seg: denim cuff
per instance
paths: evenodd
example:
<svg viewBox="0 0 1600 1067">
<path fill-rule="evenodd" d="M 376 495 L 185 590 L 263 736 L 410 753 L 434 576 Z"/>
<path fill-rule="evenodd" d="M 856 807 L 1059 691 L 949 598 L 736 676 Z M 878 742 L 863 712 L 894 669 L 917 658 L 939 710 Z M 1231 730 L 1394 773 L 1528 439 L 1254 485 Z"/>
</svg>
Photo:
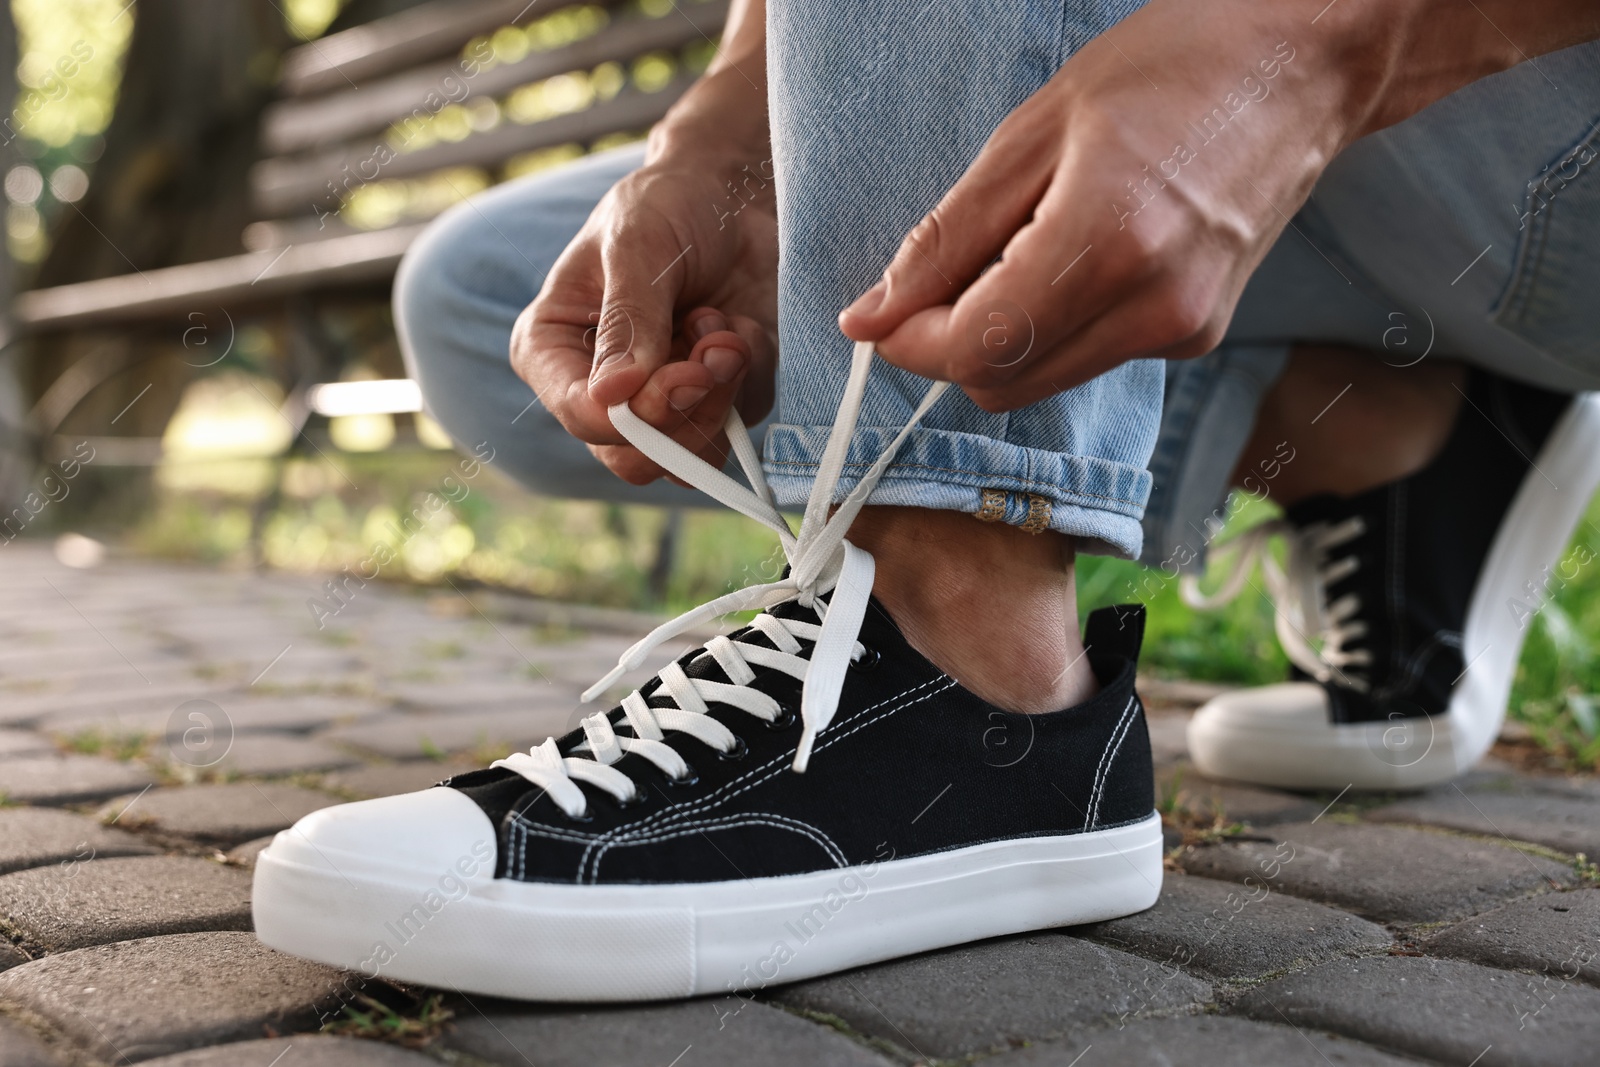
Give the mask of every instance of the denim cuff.
<svg viewBox="0 0 1600 1067">
<path fill-rule="evenodd" d="M 909 506 L 960 511 L 1034 530 L 1050 529 L 1079 538 L 1080 552 L 1137 558 L 1142 544 L 1141 516 L 1151 489 L 1151 474 L 1145 469 L 1098 458 L 1066 455 L 959 432 L 918 428 L 911 433 L 867 501 L 871 504 Z M 772 424 L 765 438 L 763 470 L 780 508 L 797 508 L 806 504 L 831 427 Z M 834 502 L 839 503 L 898 433 L 894 428 L 865 427 L 854 432 Z"/>
<path fill-rule="evenodd" d="M 1145 514 L 1145 556 L 1140 562 L 1176 574 L 1179 569 L 1203 570 L 1208 546 L 1221 530 L 1232 511 L 1228 505 L 1229 479 L 1252 432 L 1261 400 L 1282 373 L 1290 354 L 1290 344 L 1225 343 L 1205 356 L 1169 364 L 1160 433 L 1150 464 L 1158 482 Z"/>
</svg>

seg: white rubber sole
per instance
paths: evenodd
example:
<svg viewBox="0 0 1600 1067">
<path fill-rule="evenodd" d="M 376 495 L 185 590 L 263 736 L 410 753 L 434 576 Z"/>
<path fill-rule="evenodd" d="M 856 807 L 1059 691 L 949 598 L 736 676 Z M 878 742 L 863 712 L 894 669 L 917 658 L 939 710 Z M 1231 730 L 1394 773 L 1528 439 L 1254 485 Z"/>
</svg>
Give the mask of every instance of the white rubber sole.
<svg viewBox="0 0 1600 1067">
<path fill-rule="evenodd" d="M 1579 394 L 1557 424 L 1518 490 L 1495 538 L 1469 606 L 1463 634 L 1465 670 L 1454 689 L 1446 716 L 1361 724 L 1330 724 L 1323 690 L 1311 683 L 1285 683 L 1223 696 L 1200 708 L 1188 727 L 1188 745 L 1195 767 L 1208 776 L 1287 788 L 1421 789 L 1447 781 L 1476 765 L 1498 736 L 1531 613 L 1540 607 L 1548 570 L 1555 565 L 1600 483 L 1600 393 Z"/>
<path fill-rule="evenodd" d="M 922 951 L 988 937 L 1108 919 L 1144 910 L 1157 900 L 1162 880 L 1162 836 L 1158 814 L 1136 824 L 1074 835 L 997 842 L 931 855 L 880 862 L 805 875 L 703 884 L 584 886 L 456 877 L 450 868 L 401 870 L 366 855 L 331 851 L 294 830 L 284 831 L 257 859 L 253 896 L 256 933 L 265 944 L 282 951 L 362 973 L 474 993 L 546 1001 L 631 1001 L 750 991 Z"/>
</svg>

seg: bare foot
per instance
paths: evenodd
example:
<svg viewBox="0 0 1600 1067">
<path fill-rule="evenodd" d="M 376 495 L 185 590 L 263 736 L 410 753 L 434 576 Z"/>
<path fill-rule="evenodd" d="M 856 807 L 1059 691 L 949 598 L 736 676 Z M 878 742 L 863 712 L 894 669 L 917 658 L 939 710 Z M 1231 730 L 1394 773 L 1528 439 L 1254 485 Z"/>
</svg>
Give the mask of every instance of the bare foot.
<svg viewBox="0 0 1600 1067">
<path fill-rule="evenodd" d="M 913 647 L 975 694 L 1005 710 L 1027 713 L 1051 712 L 1079 704 L 1099 690 L 1083 651 L 1076 610 L 1073 539 L 1053 532 L 1032 534 L 1006 524 L 980 522 L 971 515 L 955 511 L 900 507 L 866 507 L 855 520 L 848 539 L 876 557 L 875 593 Z"/>
</svg>

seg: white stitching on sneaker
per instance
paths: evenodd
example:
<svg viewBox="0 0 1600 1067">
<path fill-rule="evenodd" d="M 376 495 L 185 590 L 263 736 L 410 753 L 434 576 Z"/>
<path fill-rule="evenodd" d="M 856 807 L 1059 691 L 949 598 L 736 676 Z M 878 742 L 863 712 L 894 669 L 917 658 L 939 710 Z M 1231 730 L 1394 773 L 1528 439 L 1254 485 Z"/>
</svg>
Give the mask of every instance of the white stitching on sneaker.
<svg viewBox="0 0 1600 1067">
<path fill-rule="evenodd" d="M 804 773 L 818 737 L 835 715 L 849 663 L 864 652 L 857 639 L 873 587 L 874 559 L 844 539 L 849 527 L 913 428 L 946 390 L 949 383 L 933 382 L 906 423 L 834 511 L 833 497 L 844 468 L 870 374 L 874 345 L 863 341 L 854 347 L 850 372 L 837 417 L 820 460 L 798 535 L 774 506 L 754 445 L 738 413 L 730 409 L 724 426 L 729 442 L 750 484 L 747 488 L 643 421 L 624 402 L 607 409 L 614 427 L 634 446 L 671 473 L 776 532 L 790 566 L 786 578 L 721 596 L 658 627 L 628 650 L 613 670 L 582 695 L 593 700 L 625 673 L 640 666 L 655 648 L 690 628 L 732 612 L 768 608 L 792 600 L 816 612 L 820 626 L 759 615 L 754 624 L 777 643 L 779 652 L 733 642 L 718 647 L 718 659 L 735 656 L 735 666 L 749 659 L 790 673 L 802 680 L 801 718 L 804 725 L 791 767 Z M 637 690 L 622 701 L 634 737 L 618 738 L 605 711 L 583 719 L 588 757 L 561 754 L 553 738 L 532 749 L 494 762 L 543 788 L 570 817 L 583 817 L 588 801 L 576 782 L 584 781 L 626 802 L 638 794 L 638 784 L 610 765 L 627 752 L 639 753 L 669 774 L 682 774 L 682 757 L 660 740 L 665 729 L 685 732 L 726 753 L 737 740 L 727 727 L 705 715 L 708 700 L 735 706 L 769 722 L 778 709 L 771 697 L 741 685 L 689 679 L 674 662 L 657 675 L 676 707 L 652 709 Z M 815 641 L 809 658 L 796 656 L 800 635 Z"/>
<path fill-rule="evenodd" d="M 1103 751 L 1095 773 L 1084 828 L 1086 832 L 1094 829 L 1098 819 L 1098 811 L 1109 769 L 1133 721 L 1137 696 L 1131 696 Z"/>
<path fill-rule="evenodd" d="M 751 813 L 724 816 L 716 819 L 700 820 L 660 827 L 657 833 L 647 836 L 610 842 L 594 855 L 587 880 L 590 885 L 598 882 L 600 864 L 607 853 L 614 850 L 657 843 L 710 829 L 717 830 L 763 825 L 798 833 L 808 838 L 821 847 L 835 867 L 844 867 L 849 865 L 841 849 L 821 830 L 803 821 L 767 813 Z M 574 880 L 581 885 L 584 880 L 581 874 Z"/>
</svg>

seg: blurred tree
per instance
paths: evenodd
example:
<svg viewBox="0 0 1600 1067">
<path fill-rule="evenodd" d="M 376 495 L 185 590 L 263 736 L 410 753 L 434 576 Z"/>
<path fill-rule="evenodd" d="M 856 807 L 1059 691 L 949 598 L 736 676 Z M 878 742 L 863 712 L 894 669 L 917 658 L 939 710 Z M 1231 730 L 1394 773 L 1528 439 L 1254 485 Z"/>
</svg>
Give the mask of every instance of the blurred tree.
<svg viewBox="0 0 1600 1067">
<path fill-rule="evenodd" d="M 14 346 L 10 309 L 15 282 L 14 265 L 8 251 L 0 248 L 0 503 L 21 499 L 32 470 L 33 456 L 26 430 L 27 403 L 22 379 L 18 372 L 20 349 Z M 9 4 L 5 4 L 0 12 L 0 71 L 15 70 L 18 61 L 16 31 Z M 15 138 L 8 138 L 0 147 L 0 174 L 8 173 L 16 161 Z M 10 114 L 15 88 L 14 80 L 0 78 L 0 114 Z"/>
<path fill-rule="evenodd" d="M 275 0 L 137 0 L 119 97 L 87 195 L 63 214 L 34 285 L 53 286 L 242 252 L 241 232 L 251 217 L 247 173 L 258 157 L 258 120 L 272 93 L 282 52 L 294 43 Z M 31 396 L 40 397 L 76 363 L 79 377 L 103 381 L 61 422 L 59 407 L 36 413 L 41 434 L 160 436 L 192 372 L 180 356 L 182 326 L 151 335 L 86 331 L 37 341 L 29 384 Z M 144 498 L 147 482 L 125 471 L 95 473 L 100 486 L 72 498 L 120 513 Z"/>
<path fill-rule="evenodd" d="M 275 0 L 137 0 L 120 94 L 88 195 L 66 214 L 35 284 L 50 286 L 241 252 L 240 233 L 250 219 L 247 170 L 258 157 L 257 124 L 262 109 L 271 98 L 281 52 L 293 43 Z"/>
</svg>

